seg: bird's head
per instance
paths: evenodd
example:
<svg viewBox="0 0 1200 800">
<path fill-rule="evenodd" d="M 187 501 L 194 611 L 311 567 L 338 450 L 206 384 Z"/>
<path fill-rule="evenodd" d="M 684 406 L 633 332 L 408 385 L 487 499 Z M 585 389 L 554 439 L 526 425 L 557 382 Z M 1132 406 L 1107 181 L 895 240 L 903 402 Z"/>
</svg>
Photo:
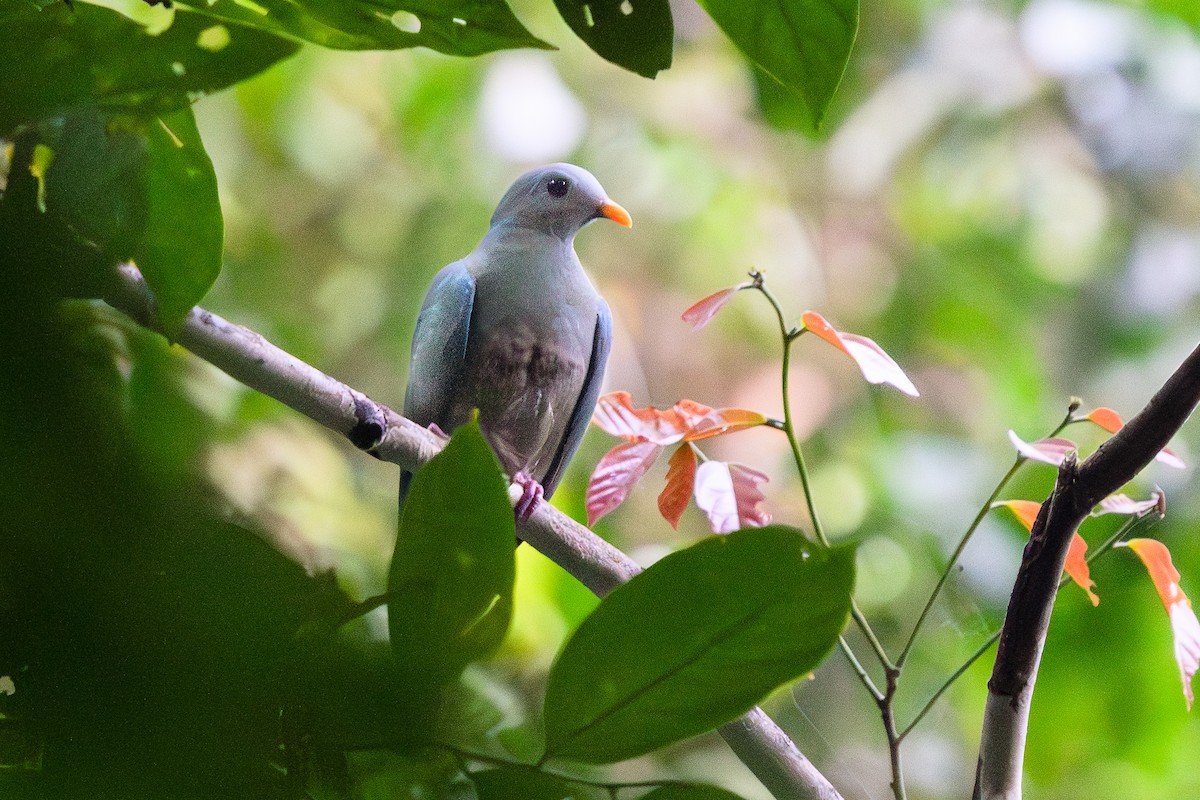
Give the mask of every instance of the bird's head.
<svg viewBox="0 0 1200 800">
<path fill-rule="evenodd" d="M 491 221 L 492 225 L 508 223 L 540 230 L 568 240 L 582 227 L 594 219 L 607 218 L 628 228 L 633 224 L 627 211 L 610 199 L 595 177 L 588 171 L 570 164 L 558 163 L 531 170 L 516 180 L 501 200 Z"/>
</svg>

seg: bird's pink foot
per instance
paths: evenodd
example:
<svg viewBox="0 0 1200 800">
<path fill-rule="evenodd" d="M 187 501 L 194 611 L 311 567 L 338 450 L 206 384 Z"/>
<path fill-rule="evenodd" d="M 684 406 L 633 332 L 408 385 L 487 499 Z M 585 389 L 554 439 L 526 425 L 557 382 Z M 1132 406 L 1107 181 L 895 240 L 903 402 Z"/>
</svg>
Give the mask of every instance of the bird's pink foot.
<svg viewBox="0 0 1200 800">
<path fill-rule="evenodd" d="M 448 440 L 450 436 L 442 430 L 436 422 L 432 422 L 428 425 L 428 429 L 436 436 L 444 440 Z"/>
<path fill-rule="evenodd" d="M 522 470 L 513 477 L 513 482 L 522 487 L 522 494 L 514 506 L 515 517 L 518 523 L 526 521 L 532 514 L 543 497 L 544 491 L 542 485 Z"/>
</svg>

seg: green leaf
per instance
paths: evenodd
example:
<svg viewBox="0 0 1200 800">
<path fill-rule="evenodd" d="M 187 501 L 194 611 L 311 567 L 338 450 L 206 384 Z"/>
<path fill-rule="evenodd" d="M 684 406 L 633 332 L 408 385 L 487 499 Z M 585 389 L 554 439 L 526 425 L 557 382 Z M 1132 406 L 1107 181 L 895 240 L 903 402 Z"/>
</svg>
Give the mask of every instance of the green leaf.
<svg viewBox="0 0 1200 800">
<path fill-rule="evenodd" d="M 389 627 L 392 648 L 401 681 L 409 685 L 420 706 L 436 705 L 441 688 L 457 679 L 467 664 L 488 655 L 503 639 L 511 616 L 514 573 L 515 523 L 502 472 L 476 421 L 460 427 L 445 448 L 415 475 L 402 509 L 397 541 L 389 572 Z"/>
<path fill-rule="evenodd" d="M 592 800 L 607 797 L 602 791 L 572 783 L 560 777 L 548 774 L 531 767 L 505 767 L 471 773 L 470 778 L 475 784 L 478 800 Z"/>
<path fill-rule="evenodd" d="M 145 136 L 130 126 L 112 127 L 103 113 L 93 105 L 73 109 L 52 124 L 46 125 L 43 137 L 50 145 L 53 153 L 45 175 L 45 208 L 47 213 L 63 221 L 82 237 L 98 246 L 112 263 L 132 258 L 143 238 L 147 223 L 148 145 Z"/>
<path fill-rule="evenodd" d="M 161 320 L 168 334 L 176 330 L 190 309 L 205 295 L 220 271 L 223 242 L 223 223 L 213 168 L 199 136 L 190 107 L 148 120 L 131 117 L 111 118 L 95 107 L 82 107 L 40 127 L 54 153 L 45 174 L 45 208 L 48 215 L 97 248 L 105 266 L 130 259 L 135 261 L 156 296 Z M 91 284 L 99 288 L 104 283 L 95 276 Z"/>
<path fill-rule="evenodd" d="M 18 124 L 48 117 L 73 106 L 96 105 L 108 111 L 152 115 L 186 107 L 198 97 L 246 79 L 298 50 L 298 44 L 245 26 L 217 24 L 209 17 L 177 9 L 172 26 L 158 35 L 150 35 L 143 26 L 111 10 L 82 3 L 55 5 L 40 11 L 24 2 L 0 3 L 0 92 L 0 134 L 10 133 Z"/>
<path fill-rule="evenodd" d="M 856 35 L 859 12 L 858 0 L 696 0 L 749 60 L 794 94 L 794 100 L 812 130 L 818 129 L 845 70 Z"/>
<path fill-rule="evenodd" d="M 192 307 L 201 300 L 219 274 L 223 249 L 223 220 L 219 203 L 215 172 L 200 139 L 191 108 L 185 108 L 159 118 L 147 127 L 148 160 L 146 206 L 148 218 L 144 237 L 134 259 L 155 295 L 161 320 L 169 335 L 176 330 Z"/>
<path fill-rule="evenodd" d="M 726 790 L 713 786 L 697 784 L 670 784 L 659 787 L 639 799 L 642 800 L 743 800 L 740 796 Z"/>
<path fill-rule="evenodd" d="M 671 65 L 674 30 L 669 0 L 554 0 L 558 11 L 574 32 L 596 53 L 607 60 L 633 72 L 651 78 Z"/>
<path fill-rule="evenodd" d="M 799 530 L 770 525 L 712 537 L 666 557 L 607 596 L 567 642 L 551 670 L 545 699 L 546 755 L 594 763 L 608 763 L 641 755 L 667 744 L 709 730 L 744 713 L 773 689 L 812 670 L 832 648 L 847 619 L 854 572 L 853 551 L 849 546 L 827 550 L 806 542 Z"/>
<path fill-rule="evenodd" d="M 518 20 L 505 0 L 216 0 L 182 4 L 208 16 L 306 40 L 326 47 L 351 50 L 390 49 L 424 46 L 446 54 L 472 56 L 507 48 L 532 47 L 546 49 L 554 48 L 531 34 Z"/>
<path fill-rule="evenodd" d="M 322 797 L 353 797 L 359 800 L 393 800 L 397 798 L 427 798 L 439 800 L 477 800 L 473 785 L 452 753 L 438 748 L 427 747 L 402 752 L 371 750 L 346 752 L 346 770 L 353 793 L 349 794 L 344 786 L 315 796 Z"/>
</svg>

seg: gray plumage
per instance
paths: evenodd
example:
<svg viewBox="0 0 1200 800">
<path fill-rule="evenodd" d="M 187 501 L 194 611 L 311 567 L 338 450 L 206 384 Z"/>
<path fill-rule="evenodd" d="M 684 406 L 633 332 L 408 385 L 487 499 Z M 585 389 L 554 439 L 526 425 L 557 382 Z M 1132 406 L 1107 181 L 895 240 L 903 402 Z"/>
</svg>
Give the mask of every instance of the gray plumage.
<svg viewBox="0 0 1200 800">
<path fill-rule="evenodd" d="M 509 188 L 497 207 L 487 234 L 472 253 L 442 269 L 434 278 L 423 303 L 413 337 L 411 363 L 404 408 L 405 416 L 424 426 L 435 424 L 447 433 L 468 420 L 472 409 L 479 408 L 481 428 L 507 473 L 515 479 L 536 481 L 549 498 L 582 438 L 595 406 L 611 342 L 611 312 L 589 282 L 573 249 L 574 234 L 591 220 L 606 216 L 628 227 L 629 215 L 609 199 L 593 175 L 571 164 L 554 164 L 525 173 Z M 526 484 L 526 506 L 517 510 L 526 516 L 537 502 Z M 402 476 L 401 498 L 412 475 Z"/>
</svg>

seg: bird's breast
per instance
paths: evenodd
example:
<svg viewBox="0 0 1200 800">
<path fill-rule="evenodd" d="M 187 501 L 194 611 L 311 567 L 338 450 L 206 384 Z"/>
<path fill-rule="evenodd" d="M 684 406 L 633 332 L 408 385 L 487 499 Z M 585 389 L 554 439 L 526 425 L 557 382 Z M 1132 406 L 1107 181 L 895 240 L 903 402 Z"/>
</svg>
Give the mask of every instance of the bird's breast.
<svg viewBox="0 0 1200 800">
<path fill-rule="evenodd" d="M 508 317 L 473 341 L 473 352 L 468 355 L 471 392 L 463 399 L 468 407 L 479 408 L 482 425 L 499 457 L 509 471 L 524 470 L 536 475 L 556 450 L 582 390 L 591 351 L 590 338 L 585 342 L 572 325 L 556 325 L 552 314 L 533 319 L 525 315 Z"/>
</svg>

